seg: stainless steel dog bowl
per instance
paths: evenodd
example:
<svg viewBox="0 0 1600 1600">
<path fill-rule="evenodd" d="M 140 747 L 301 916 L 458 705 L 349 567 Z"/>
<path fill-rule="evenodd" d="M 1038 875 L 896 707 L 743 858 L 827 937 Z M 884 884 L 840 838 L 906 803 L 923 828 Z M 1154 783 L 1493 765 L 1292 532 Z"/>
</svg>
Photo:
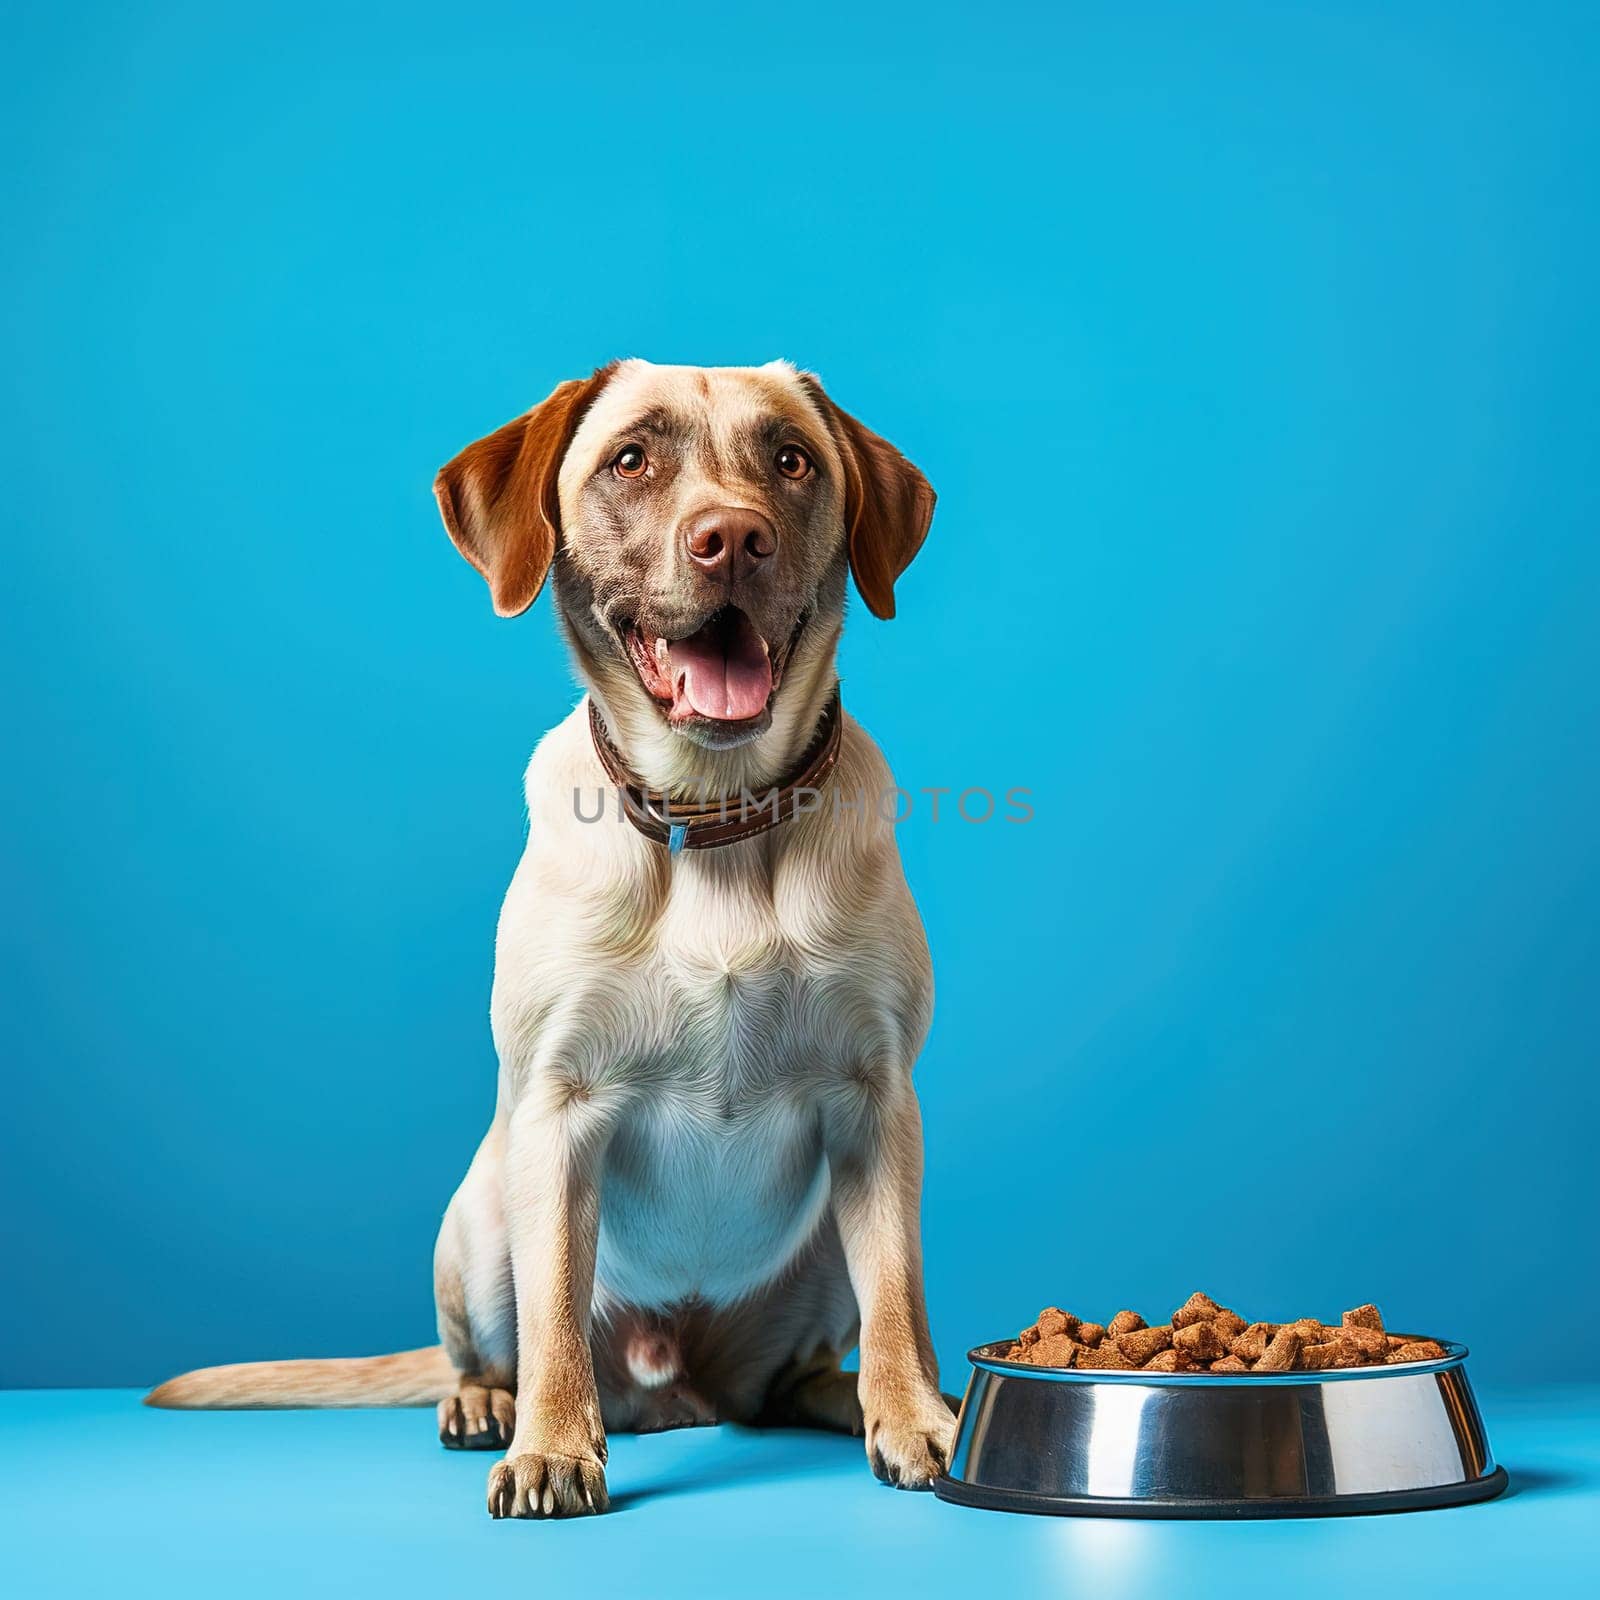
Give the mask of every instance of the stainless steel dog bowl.
<svg viewBox="0 0 1600 1600">
<path fill-rule="evenodd" d="M 1466 1347 L 1441 1341 L 1447 1355 L 1432 1361 L 1307 1373 L 1220 1375 L 1050 1369 L 1005 1360 L 1009 1339 L 969 1351 L 973 1372 L 961 1410 L 950 1469 L 933 1486 L 943 1500 L 980 1508 L 1068 1515 L 1218 1519 L 1339 1515 L 1447 1506 L 1492 1498 L 1507 1486 L 1506 1472 L 1495 1463 L 1465 1368 Z"/>
</svg>

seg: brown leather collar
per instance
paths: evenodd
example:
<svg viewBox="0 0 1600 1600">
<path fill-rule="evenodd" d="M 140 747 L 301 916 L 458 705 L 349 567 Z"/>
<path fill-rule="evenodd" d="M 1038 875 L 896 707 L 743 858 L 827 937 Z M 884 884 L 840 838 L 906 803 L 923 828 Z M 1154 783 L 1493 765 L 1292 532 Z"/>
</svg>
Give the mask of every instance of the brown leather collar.
<svg viewBox="0 0 1600 1600">
<path fill-rule="evenodd" d="M 675 854 L 681 849 L 706 849 L 731 844 L 772 829 L 795 814 L 800 794 L 819 791 L 836 763 L 841 742 L 842 716 L 838 687 L 834 687 L 816 735 L 801 762 L 800 770 L 781 787 L 713 799 L 675 800 L 664 793 L 648 789 L 630 769 L 612 743 L 595 700 L 590 697 L 589 720 L 594 749 L 609 780 L 617 787 L 625 815 L 640 833 Z"/>
</svg>

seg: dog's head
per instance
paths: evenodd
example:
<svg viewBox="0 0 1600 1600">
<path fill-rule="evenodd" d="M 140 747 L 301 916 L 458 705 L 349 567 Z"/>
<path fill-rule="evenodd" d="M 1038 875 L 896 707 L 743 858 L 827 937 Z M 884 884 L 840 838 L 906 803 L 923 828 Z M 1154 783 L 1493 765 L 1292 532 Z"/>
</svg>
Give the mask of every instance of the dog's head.
<svg viewBox="0 0 1600 1600">
<path fill-rule="evenodd" d="M 585 676 L 609 706 L 647 707 L 660 726 L 701 746 L 723 749 L 749 742 L 768 730 L 786 680 L 818 684 L 838 638 L 847 565 L 867 606 L 881 618 L 894 615 L 894 584 L 925 538 L 935 503 L 929 482 L 896 449 L 834 405 L 814 378 L 778 361 L 759 368 L 660 367 L 630 359 L 561 385 L 542 404 L 463 451 L 440 471 L 434 486 L 446 527 L 464 556 L 487 578 L 498 614 L 516 616 L 533 602 L 554 564 L 559 609 Z"/>
</svg>

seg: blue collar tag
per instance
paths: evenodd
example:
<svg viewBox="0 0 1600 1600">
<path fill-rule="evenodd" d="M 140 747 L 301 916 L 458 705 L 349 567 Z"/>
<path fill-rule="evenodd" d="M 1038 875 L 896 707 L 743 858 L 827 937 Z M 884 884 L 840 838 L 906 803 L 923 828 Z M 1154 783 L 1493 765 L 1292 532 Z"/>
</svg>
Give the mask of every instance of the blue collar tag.
<svg viewBox="0 0 1600 1600">
<path fill-rule="evenodd" d="M 688 828 L 686 824 L 670 824 L 668 845 L 669 855 L 676 856 L 683 848 L 687 838 Z"/>
</svg>

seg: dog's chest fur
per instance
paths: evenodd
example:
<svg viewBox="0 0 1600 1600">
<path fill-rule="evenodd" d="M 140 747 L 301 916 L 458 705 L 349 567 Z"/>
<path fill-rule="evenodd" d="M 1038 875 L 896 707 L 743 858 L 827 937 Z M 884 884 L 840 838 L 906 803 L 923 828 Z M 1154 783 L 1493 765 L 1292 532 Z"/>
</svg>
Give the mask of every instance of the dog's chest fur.
<svg viewBox="0 0 1600 1600">
<path fill-rule="evenodd" d="M 872 1026 L 850 1030 L 843 1019 L 881 1013 L 870 955 L 841 927 L 818 938 L 816 893 L 793 893 L 756 858 L 747 872 L 728 859 L 680 858 L 674 862 L 663 894 L 622 894 L 608 907 L 543 893 L 527 935 L 502 941 L 500 1006 L 515 1010 L 517 993 L 527 995 L 525 1019 L 502 1017 L 513 1032 L 529 1028 L 537 1070 L 573 1074 L 613 1115 L 602 1176 L 596 1287 L 601 1300 L 659 1308 L 696 1297 L 717 1305 L 732 1302 L 779 1275 L 811 1236 L 828 1203 L 828 1179 L 820 1132 L 821 1103 L 871 1041 Z"/>
<path fill-rule="evenodd" d="M 842 1041 L 820 1037 L 819 1019 L 838 1015 L 827 999 L 844 979 L 834 962 L 824 966 L 803 955 L 761 884 L 692 858 L 675 864 L 671 890 L 643 961 L 622 979 L 631 995 L 635 1039 L 625 1071 L 643 1090 L 611 1139 L 604 1171 L 597 1275 L 605 1293 L 635 1305 L 665 1305 L 693 1294 L 714 1303 L 733 1301 L 782 1271 L 808 1239 L 827 1202 L 828 1184 L 820 1137 L 818 1097 Z"/>
</svg>

